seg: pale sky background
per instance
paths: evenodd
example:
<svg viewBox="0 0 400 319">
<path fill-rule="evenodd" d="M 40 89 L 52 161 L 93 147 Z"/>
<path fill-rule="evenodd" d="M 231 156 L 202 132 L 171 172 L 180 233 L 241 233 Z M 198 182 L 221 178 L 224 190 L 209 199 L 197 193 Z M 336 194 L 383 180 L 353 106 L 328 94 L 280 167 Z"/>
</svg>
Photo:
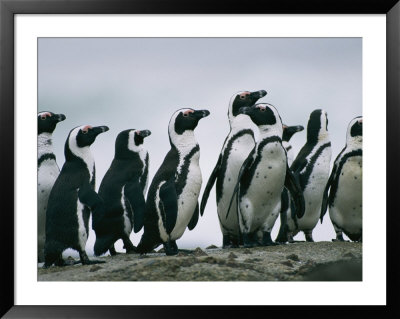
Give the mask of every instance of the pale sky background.
<svg viewBox="0 0 400 319">
<path fill-rule="evenodd" d="M 331 168 L 335 158 L 344 146 L 347 126 L 351 119 L 362 114 L 362 38 L 40 38 L 38 48 L 38 111 L 48 111 L 65 114 L 68 119 L 58 124 L 53 136 L 54 150 L 60 170 L 64 162 L 64 144 L 70 129 L 79 125 L 107 125 L 111 130 L 98 136 L 91 148 L 96 164 L 96 191 L 113 158 L 115 138 L 120 131 L 131 128 L 151 130 L 152 135 L 144 140 L 150 156 L 150 183 L 170 147 L 167 132 L 168 121 L 173 112 L 182 107 L 208 109 L 212 114 L 200 121 L 195 133 L 200 149 L 200 166 L 203 177 L 202 191 L 218 158 L 224 140 L 229 131 L 227 111 L 230 98 L 236 92 L 242 90 L 266 90 L 269 94 L 258 101 L 272 104 L 278 109 L 284 123 L 288 125 L 302 125 L 306 128 L 309 115 L 314 109 L 323 108 L 328 112 L 328 124 L 332 145 Z M 222 246 L 222 236 L 217 217 L 214 187 L 211 193 L 205 212 L 193 231 L 187 230 L 177 242 L 179 248 L 207 247 L 212 244 Z M 315 241 L 329 241 L 336 236 L 327 213 L 322 224 L 318 223 L 313 233 Z M 306 131 L 295 134 L 291 141 L 296 155 L 306 140 Z M 93 254 L 95 235 L 91 230 L 86 248 L 89 255 Z M 142 232 L 130 235 L 133 244 L 138 245 Z M 271 234 L 274 240 L 279 229 L 279 217 Z M 122 251 L 122 242 L 118 241 L 116 246 L 117 250 Z M 299 234 L 294 239 L 303 240 L 305 235 Z"/>
</svg>

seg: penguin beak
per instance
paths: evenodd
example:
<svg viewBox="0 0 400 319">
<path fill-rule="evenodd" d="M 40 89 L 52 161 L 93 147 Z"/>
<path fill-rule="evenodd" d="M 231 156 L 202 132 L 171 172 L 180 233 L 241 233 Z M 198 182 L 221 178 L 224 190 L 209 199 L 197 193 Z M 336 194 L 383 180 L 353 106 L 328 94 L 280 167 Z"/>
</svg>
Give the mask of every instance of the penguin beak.
<svg viewBox="0 0 400 319">
<path fill-rule="evenodd" d="M 208 116 L 211 113 L 207 110 L 197 110 L 193 112 L 193 114 L 196 118 L 200 119 Z"/>
<path fill-rule="evenodd" d="M 56 121 L 59 122 L 64 121 L 66 118 L 67 117 L 63 114 L 57 114 L 55 117 Z"/>
<path fill-rule="evenodd" d="M 250 94 L 250 98 L 255 102 L 259 99 L 267 95 L 267 92 L 264 90 L 258 90 L 260 91 L 251 92 Z"/>
<path fill-rule="evenodd" d="M 96 136 L 109 130 L 110 129 L 106 126 L 99 126 L 97 127 L 93 127 L 92 129 Z"/>
<path fill-rule="evenodd" d="M 293 130 L 296 132 L 299 132 L 304 130 L 304 127 L 300 125 L 296 126 L 293 126 Z"/>
<path fill-rule="evenodd" d="M 149 130 L 143 130 L 139 131 L 136 131 L 136 135 L 137 134 L 142 137 L 144 138 L 150 135 L 151 135 L 151 131 Z"/>
</svg>

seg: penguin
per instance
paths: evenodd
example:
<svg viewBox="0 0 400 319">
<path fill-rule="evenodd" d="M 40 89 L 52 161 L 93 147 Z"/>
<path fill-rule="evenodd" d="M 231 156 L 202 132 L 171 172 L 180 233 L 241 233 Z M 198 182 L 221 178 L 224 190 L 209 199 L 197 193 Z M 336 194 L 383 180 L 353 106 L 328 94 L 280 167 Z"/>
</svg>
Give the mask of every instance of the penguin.
<svg viewBox="0 0 400 319">
<path fill-rule="evenodd" d="M 343 237 L 343 233 L 353 241 L 362 241 L 362 117 L 360 116 L 351 120 L 348 126 L 346 137 L 346 144 L 344 148 L 335 160 L 333 168 L 324 192 L 320 221 L 322 222 L 329 204 L 329 214 L 336 233 L 336 238 L 332 241 L 344 241 Z"/>
<path fill-rule="evenodd" d="M 95 164 L 90 150 L 90 146 L 95 140 L 98 135 L 109 130 L 108 126 L 103 126 L 93 127 L 89 125 L 84 125 L 72 129 L 68 135 L 64 148 L 65 162 L 57 179 L 50 193 L 46 215 L 45 263 L 43 267 L 48 268 L 54 263 L 58 266 L 63 266 L 65 263 L 62 258 L 62 252 L 69 247 L 78 250 L 82 264 L 93 264 L 101 262 L 95 261 L 89 259 L 85 251 L 85 247 L 88 235 L 88 224 L 91 210 L 100 210 L 104 209 L 104 204 L 102 200 L 95 191 Z"/>
<path fill-rule="evenodd" d="M 328 130 L 328 120 L 327 111 L 320 109 L 313 111 L 310 115 L 307 127 L 307 141 L 300 151 L 290 168 L 298 181 L 302 189 L 305 202 L 305 213 L 301 218 L 297 218 L 291 206 L 290 212 L 282 221 L 279 232 L 282 236 L 279 241 L 288 242 L 294 242 L 293 238 L 299 231 L 303 231 L 307 242 L 313 242 L 312 232 L 318 221 L 320 216 L 323 194 L 327 182 L 329 177 L 331 154 L 331 145 Z"/>
<path fill-rule="evenodd" d="M 300 125 L 292 126 L 288 126 L 284 124 L 283 125 L 282 144 L 286 151 L 287 155 L 287 159 L 289 167 L 290 167 L 294 159 L 293 150 L 291 145 L 289 142 L 293 135 L 304 130 L 304 127 Z"/>
<path fill-rule="evenodd" d="M 286 150 L 288 166 L 290 167 L 293 161 L 294 157 L 292 146 L 289 142 L 292 137 L 295 133 L 303 131 L 304 127 L 300 125 L 292 126 L 288 126 L 284 124 L 283 125 L 282 144 Z M 285 187 L 281 196 L 281 201 L 280 222 L 281 224 L 286 222 L 285 220 L 288 212 L 289 206 L 290 201 L 291 201 L 289 192 Z M 276 239 L 277 242 L 286 242 L 286 235 L 280 231 Z"/>
<path fill-rule="evenodd" d="M 94 247 L 94 252 L 96 256 L 103 254 L 109 250 L 111 255 L 116 255 L 114 244 L 117 240 L 122 239 L 127 253 L 134 253 L 136 250 L 129 238 L 132 228 L 136 234 L 142 229 L 143 223 L 145 204 L 145 197 L 148 181 L 149 157 L 147 150 L 143 146 L 143 140 L 152 133 L 148 130 L 142 130 L 128 129 L 119 133 L 116 139 L 115 146 L 115 153 L 114 158 L 100 185 L 98 193 L 100 197 L 104 200 L 105 207 L 103 216 L 99 216 L 94 212 L 92 216 L 92 225 L 96 235 L 96 239 Z"/>
<path fill-rule="evenodd" d="M 45 227 L 46 221 L 46 212 L 49 195 L 52 188 L 59 174 L 60 170 L 57 164 L 55 155 L 53 152 L 52 139 L 52 135 L 58 123 L 65 120 L 66 118 L 64 114 L 56 114 L 46 111 L 38 113 L 38 167 L 37 171 L 38 185 L 37 193 L 38 205 L 38 224 L 37 228 L 38 234 L 38 262 L 44 262 Z"/>
<path fill-rule="evenodd" d="M 240 169 L 237 183 L 235 187 L 228 210 L 229 214 L 232 201 L 236 194 L 240 228 L 242 235 L 244 247 L 252 247 L 260 245 L 266 246 L 275 245 L 271 238 L 271 231 L 279 214 L 281 202 L 281 194 L 285 185 L 293 196 L 297 209 L 296 213 L 299 218 L 304 215 L 304 199 L 300 186 L 288 166 L 286 151 L 282 144 L 282 122 L 279 113 L 273 105 L 265 103 L 259 103 L 252 107 L 241 107 L 239 113 L 248 115 L 259 128 L 259 139 Z M 262 239 L 260 244 L 258 240 L 258 232 L 262 232 Z"/>
<path fill-rule="evenodd" d="M 239 171 L 243 163 L 255 145 L 254 134 L 258 129 L 248 116 L 239 112 L 240 107 L 252 106 L 261 98 L 267 94 L 266 90 L 254 91 L 256 92 L 240 91 L 232 96 L 229 105 L 228 112 L 228 116 L 230 127 L 230 131 L 223 144 L 219 157 L 206 185 L 202 198 L 200 208 L 200 215 L 202 216 L 204 212 L 210 192 L 216 181 L 216 191 L 217 211 L 220 227 L 223 237 L 223 248 L 238 247 L 241 242 L 241 238 L 236 204 L 234 200 L 231 208 L 235 213 L 227 215 L 228 207 L 236 184 Z"/>
<path fill-rule="evenodd" d="M 199 164 L 200 148 L 195 138 L 194 131 L 198 124 L 199 120 L 211 114 L 208 110 L 195 110 L 190 108 L 178 109 L 172 116 L 168 126 L 168 131 L 171 148 L 154 177 L 149 188 L 146 203 L 144 219 L 144 231 L 137 249 L 140 254 L 149 252 L 163 243 L 166 255 L 174 255 L 178 253 L 178 248 L 176 242 L 183 234 L 186 228 L 192 229 L 196 226 L 199 216 L 199 210 L 198 199 L 202 182 L 202 178 Z"/>
</svg>

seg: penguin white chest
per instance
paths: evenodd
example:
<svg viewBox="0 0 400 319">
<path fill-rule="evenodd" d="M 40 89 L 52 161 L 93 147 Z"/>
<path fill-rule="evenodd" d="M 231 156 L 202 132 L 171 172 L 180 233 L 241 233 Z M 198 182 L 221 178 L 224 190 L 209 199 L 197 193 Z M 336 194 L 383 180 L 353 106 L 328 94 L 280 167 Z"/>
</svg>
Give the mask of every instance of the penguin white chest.
<svg viewBox="0 0 400 319">
<path fill-rule="evenodd" d="M 197 205 L 202 182 L 202 178 L 199 163 L 199 159 L 200 153 L 196 152 L 192 157 L 189 164 L 187 176 L 184 186 L 181 193 L 177 198 L 178 204 L 178 211 L 176 223 L 174 228 L 171 234 L 171 240 L 175 240 L 181 237 L 183 234 L 192 217 Z"/>
<path fill-rule="evenodd" d="M 329 209 L 331 219 L 334 223 L 350 232 L 358 232 L 362 224 L 362 160 L 361 156 L 353 156 L 346 161 L 343 166 L 341 172 L 339 172 L 336 194 L 333 202 Z"/>
<path fill-rule="evenodd" d="M 264 223 L 269 216 L 273 214 L 275 218 L 279 215 L 275 208 L 280 202 L 282 190 L 283 190 L 286 173 L 286 156 L 283 148 L 279 142 L 273 142 L 266 145 L 255 162 L 259 161 L 256 167 L 248 188 L 240 200 L 240 210 L 245 219 L 250 219 L 248 225 L 251 225 L 250 231 L 257 229 Z"/>
<path fill-rule="evenodd" d="M 88 235 L 85 227 L 83 215 L 83 212 L 85 208 L 85 205 L 81 203 L 79 199 L 77 201 L 77 207 L 76 212 L 77 212 L 78 232 L 78 240 L 80 247 L 84 252 Z"/>
<path fill-rule="evenodd" d="M 308 160 L 309 164 L 304 169 L 301 174 L 309 174 L 307 183 L 304 189 L 305 209 L 305 213 L 303 217 L 298 220 L 299 228 L 302 229 L 309 230 L 313 229 L 319 220 L 323 194 L 329 175 L 331 155 L 331 147 L 325 147 L 314 163 L 310 164 L 310 162 L 314 154 L 312 154 Z"/>
<path fill-rule="evenodd" d="M 217 204 L 218 206 L 218 213 L 220 220 L 229 222 L 225 226 L 231 229 L 230 222 L 226 218 L 226 213 L 229 206 L 232 195 L 237 182 L 238 175 L 241 167 L 244 162 L 255 145 L 253 137 L 249 134 L 246 134 L 236 139 L 232 144 L 226 166 L 225 176 L 224 177 L 221 197 Z M 236 214 L 229 214 L 228 219 L 237 224 L 237 219 Z M 232 203 L 231 210 L 235 212 L 236 210 L 236 199 Z"/>
<path fill-rule="evenodd" d="M 49 159 L 42 162 L 38 169 L 38 199 L 40 203 L 42 199 L 46 201 L 46 206 L 47 204 L 48 196 L 59 174 L 59 169 L 54 159 Z M 45 195 L 45 194 L 47 194 L 47 199 Z"/>
</svg>

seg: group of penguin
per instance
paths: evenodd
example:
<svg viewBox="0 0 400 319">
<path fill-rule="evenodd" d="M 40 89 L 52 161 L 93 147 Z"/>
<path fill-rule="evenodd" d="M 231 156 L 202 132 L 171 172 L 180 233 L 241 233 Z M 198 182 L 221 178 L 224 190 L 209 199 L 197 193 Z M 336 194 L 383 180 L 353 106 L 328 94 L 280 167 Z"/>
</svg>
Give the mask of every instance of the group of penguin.
<svg viewBox="0 0 400 319">
<path fill-rule="evenodd" d="M 52 134 L 58 123 L 66 119 L 65 115 L 46 111 L 38 113 L 38 262 L 44 262 L 43 268 L 66 265 L 61 253 L 68 248 L 78 250 L 82 265 L 105 262 L 89 259 L 85 251 L 89 230 L 89 219 L 92 215 L 92 227 L 96 235 L 94 254 L 99 256 L 109 251 L 111 255 L 117 254 L 113 244 L 121 238 L 126 252 L 144 254 L 163 244 L 166 255 L 178 255 L 177 241 L 186 229 L 193 230 L 204 212 L 211 189 L 216 184 L 217 213 L 223 238 L 223 248 L 265 246 L 294 241 L 293 237 L 300 231 L 304 232 L 307 241 L 313 241 L 312 232 L 319 219 L 323 219 L 329 205 L 329 214 L 336 233 L 336 240 L 343 241 L 343 232 L 353 241 L 362 241 L 362 117 L 353 118 L 347 128 L 346 145 L 336 159 L 330 175 L 331 145 L 329 138 L 327 112 L 320 109 L 312 111 L 307 126 L 307 141 L 295 159 L 289 142 L 294 133 L 304 130 L 302 126 L 287 126 L 283 124 L 277 109 L 269 103 L 257 103 L 268 93 L 264 90 L 253 92 L 241 91 L 232 95 L 228 110 L 230 129 L 199 203 L 202 178 L 199 164 L 200 148 L 193 133 L 200 120 L 210 114 L 209 110 L 179 109 L 169 118 L 168 131 L 171 146 L 148 189 L 149 171 L 149 155 L 143 144 L 145 138 L 152 133 L 148 130 L 127 129 L 119 133 L 115 142 L 115 154 L 111 164 L 100 184 L 98 192 L 95 191 L 95 162 L 89 148 L 99 134 L 108 131 L 108 127 L 84 125 L 73 128 L 69 133 L 64 146 L 65 162 L 60 172 L 52 147 Z M 139 232 L 144 227 L 144 232 L 136 248 L 129 238 L 132 231 Z M 271 239 L 271 231 L 279 215 L 281 226 L 275 242 Z"/>
</svg>

